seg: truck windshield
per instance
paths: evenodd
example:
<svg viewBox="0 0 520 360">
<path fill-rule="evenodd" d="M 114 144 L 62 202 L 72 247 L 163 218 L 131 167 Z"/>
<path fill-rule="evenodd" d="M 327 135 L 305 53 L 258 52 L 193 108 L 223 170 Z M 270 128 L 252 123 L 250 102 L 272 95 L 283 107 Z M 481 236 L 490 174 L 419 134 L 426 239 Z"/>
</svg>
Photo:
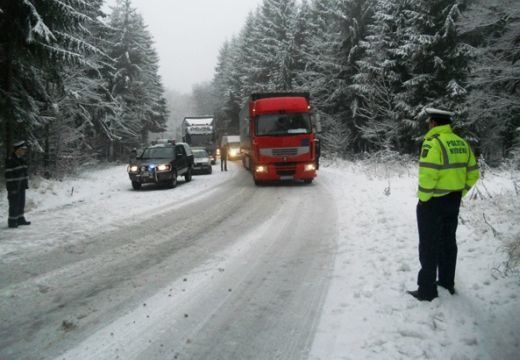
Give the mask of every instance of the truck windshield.
<svg viewBox="0 0 520 360">
<path fill-rule="evenodd" d="M 309 114 L 303 113 L 285 113 L 281 114 L 274 114 L 260 115 L 255 118 L 256 135 L 261 136 L 273 136 L 280 135 L 303 134 L 307 134 L 311 132 L 311 123 Z"/>
<path fill-rule="evenodd" d="M 157 147 L 155 148 L 151 147 L 153 148 L 146 148 L 143 152 L 141 156 L 141 158 L 146 159 L 172 159 L 174 156 L 174 148 L 172 147 Z"/>
<path fill-rule="evenodd" d="M 186 134 L 186 142 L 187 142 L 192 146 L 198 146 L 210 144 L 213 140 L 213 138 L 212 134 Z"/>
</svg>

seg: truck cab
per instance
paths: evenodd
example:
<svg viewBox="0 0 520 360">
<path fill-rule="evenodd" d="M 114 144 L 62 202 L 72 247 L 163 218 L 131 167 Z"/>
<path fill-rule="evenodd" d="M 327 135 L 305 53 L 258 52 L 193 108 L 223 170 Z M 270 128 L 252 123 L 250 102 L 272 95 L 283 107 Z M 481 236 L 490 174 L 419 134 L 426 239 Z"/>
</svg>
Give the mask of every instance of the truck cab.
<svg viewBox="0 0 520 360">
<path fill-rule="evenodd" d="M 315 134 L 309 97 L 309 93 L 254 93 L 247 101 L 240 115 L 240 132 L 244 166 L 251 171 L 256 185 L 268 181 L 291 180 L 301 180 L 310 184 L 316 176 L 316 163 L 317 159 Z"/>
</svg>

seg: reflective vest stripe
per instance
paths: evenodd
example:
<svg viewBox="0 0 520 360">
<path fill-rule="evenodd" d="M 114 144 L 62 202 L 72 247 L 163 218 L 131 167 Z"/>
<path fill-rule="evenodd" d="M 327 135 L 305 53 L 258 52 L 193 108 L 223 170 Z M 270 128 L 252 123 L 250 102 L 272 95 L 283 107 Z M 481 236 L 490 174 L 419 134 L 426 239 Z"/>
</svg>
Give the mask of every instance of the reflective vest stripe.
<svg viewBox="0 0 520 360">
<path fill-rule="evenodd" d="M 439 138 L 439 135 L 436 135 L 432 137 L 438 142 L 441 149 L 443 160 L 443 162 L 444 168 L 448 168 L 449 164 L 449 156 L 447 150 L 442 142 Z"/>
<path fill-rule="evenodd" d="M 12 172 L 23 169 L 27 169 L 27 165 L 23 165 L 21 166 L 16 167 L 12 168 L 9 168 L 5 170 L 6 174 L 8 172 Z"/>
<path fill-rule="evenodd" d="M 427 189 L 420 186 L 419 186 L 418 190 L 424 193 L 439 194 L 447 194 L 453 192 L 462 191 L 465 189 L 453 189 L 447 190 L 449 189 L 437 189 L 439 188 L 433 189 Z"/>
<path fill-rule="evenodd" d="M 425 162 L 421 162 L 420 161 L 419 166 L 425 168 L 429 168 L 439 170 L 443 169 L 443 165 L 431 163 Z"/>
<path fill-rule="evenodd" d="M 467 167 L 467 163 L 457 163 L 445 165 L 446 164 L 443 165 L 425 162 L 420 162 L 419 165 L 421 167 L 434 169 L 439 170 L 450 169 L 465 168 Z"/>
<path fill-rule="evenodd" d="M 26 177 L 21 177 L 9 179 L 6 179 L 6 182 L 11 182 L 23 180 L 28 180 L 28 179 L 27 175 Z"/>
</svg>

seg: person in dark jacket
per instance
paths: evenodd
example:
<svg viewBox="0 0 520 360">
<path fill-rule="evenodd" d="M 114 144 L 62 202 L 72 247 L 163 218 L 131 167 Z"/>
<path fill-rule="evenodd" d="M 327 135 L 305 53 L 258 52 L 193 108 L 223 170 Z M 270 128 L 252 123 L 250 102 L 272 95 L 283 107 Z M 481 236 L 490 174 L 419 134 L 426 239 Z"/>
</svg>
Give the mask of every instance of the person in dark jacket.
<svg viewBox="0 0 520 360">
<path fill-rule="evenodd" d="M 227 171 L 227 156 L 228 148 L 227 144 L 222 144 L 221 148 L 220 148 L 221 166 L 221 171 Z"/>
<path fill-rule="evenodd" d="M 26 220 L 24 216 L 25 202 L 25 192 L 28 187 L 28 170 L 27 163 L 25 159 L 28 149 L 27 145 L 25 141 L 19 141 L 14 143 L 13 147 L 13 151 L 6 161 L 5 174 L 6 184 L 8 196 L 9 210 L 8 224 L 9 228 L 16 228 L 20 225 L 30 225 L 30 222 Z"/>
</svg>

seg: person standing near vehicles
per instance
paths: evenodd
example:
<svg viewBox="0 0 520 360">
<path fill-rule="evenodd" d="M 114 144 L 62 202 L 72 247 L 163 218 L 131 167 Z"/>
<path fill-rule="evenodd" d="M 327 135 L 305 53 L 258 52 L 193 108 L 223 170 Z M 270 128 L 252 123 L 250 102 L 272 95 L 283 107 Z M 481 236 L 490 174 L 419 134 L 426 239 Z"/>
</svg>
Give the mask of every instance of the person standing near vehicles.
<svg viewBox="0 0 520 360">
<path fill-rule="evenodd" d="M 421 268 L 418 274 L 418 290 L 407 292 L 420 301 L 430 301 L 438 296 L 437 285 L 445 288 L 453 295 L 455 291 L 454 282 L 457 254 L 456 233 L 458 222 L 458 216 L 461 199 L 475 184 L 480 176 L 479 169 L 474 155 L 468 143 L 453 132 L 450 124 L 454 113 L 430 108 L 425 110 L 429 116 L 429 130 L 422 145 L 419 166 L 418 204 L 416 208 L 419 238 L 419 257 Z"/>
<path fill-rule="evenodd" d="M 20 225 L 30 225 L 30 222 L 26 220 L 24 216 L 25 202 L 25 193 L 28 188 L 28 167 L 25 159 L 28 149 L 27 145 L 25 141 L 14 142 L 12 154 L 6 159 L 5 176 L 9 207 L 8 228 L 16 228 Z"/>
<path fill-rule="evenodd" d="M 223 143 L 222 143 L 220 148 L 221 166 L 221 171 L 227 171 L 227 164 L 228 148 L 227 144 Z"/>
</svg>

